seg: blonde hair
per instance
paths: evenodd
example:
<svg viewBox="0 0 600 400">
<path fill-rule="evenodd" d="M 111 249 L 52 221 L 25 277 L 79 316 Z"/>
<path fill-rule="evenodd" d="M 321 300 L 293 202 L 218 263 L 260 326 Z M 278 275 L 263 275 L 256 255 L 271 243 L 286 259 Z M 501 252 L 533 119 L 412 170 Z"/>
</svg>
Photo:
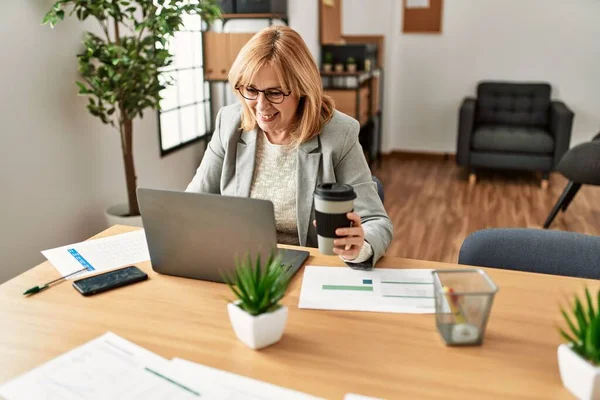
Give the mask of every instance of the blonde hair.
<svg viewBox="0 0 600 400">
<path fill-rule="evenodd" d="M 254 75 L 264 66 L 270 66 L 275 72 L 283 90 L 300 98 L 295 121 L 290 131 L 293 142 L 298 145 L 311 139 L 320 133 L 323 127 L 333 116 L 334 106 L 333 100 L 328 96 L 324 94 L 319 70 L 304 41 L 297 32 L 286 26 L 275 25 L 264 29 L 255 34 L 240 51 L 230 70 L 228 78 L 231 85 L 242 104 L 242 111 L 241 130 L 248 131 L 254 129 L 257 125 L 252 112 L 235 87 L 251 85 Z"/>
</svg>

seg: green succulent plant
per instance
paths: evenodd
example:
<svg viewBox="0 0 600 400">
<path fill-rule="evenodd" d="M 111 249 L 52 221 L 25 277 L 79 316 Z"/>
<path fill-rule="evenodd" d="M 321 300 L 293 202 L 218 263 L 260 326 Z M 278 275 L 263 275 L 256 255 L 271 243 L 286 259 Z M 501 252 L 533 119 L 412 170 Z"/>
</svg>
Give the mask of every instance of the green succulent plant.
<svg viewBox="0 0 600 400">
<path fill-rule="evenodd" d="M 352 57 L 348 57 L 347 60 L 347 64 L 355 64 L 356 62 L 354 58 Z"/>
<path fill-rule="evenodd" d="M 324 55 L 324 63 L 328 64 L 332 64 L 333 62 L 333 54 L 329 52 L 326 52 Z"/>
<path fill-rule="evenodd" d="M 567 331 L 560 329 L 560 334 L 571 346 L 572 350 L 585 359 L 596 365 L 600 365 L 600 289 L 598 292 L 594 301 L 587 287 L 585 293 L 585 303 L 576 296 L 571 311 L 571 316 L 568 315 L 564 308 L 561 308 L 561 312 L 569 328 Z M 596 303 L 596 309 L 594 309 L 594 303 Z"/>
<path fill-rule="evenodd" d="M 259 254 L 254 262 L 248 253 L 241 261 L 236 258 L 235 264 L 237 268 L 230 274 L 224 274 L 223 279 L 237 298 L 238 299 L 237 306 L 251 315 L 255 316 L 266 313 L 275 311 L 282 306 L 278 303 L 284 296 L 290 282 L 291 276 L 286 276 L 290 266 L 282 265 L 280 256 L 274 256 L 273 251 L 264 264 L 261 264 L 261 258 Z"/>
</svg>

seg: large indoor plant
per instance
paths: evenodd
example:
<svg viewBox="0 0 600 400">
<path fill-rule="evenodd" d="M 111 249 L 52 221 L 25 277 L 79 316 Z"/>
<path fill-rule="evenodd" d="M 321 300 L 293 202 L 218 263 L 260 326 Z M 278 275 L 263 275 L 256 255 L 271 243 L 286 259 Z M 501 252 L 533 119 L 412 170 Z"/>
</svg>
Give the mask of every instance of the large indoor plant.
<svg viewBox="0 0 600 400">
<path fill-rule="evenodd" d="M 258 349 L 268 346 L 277 342 L 281 339 L 286 324 L 288 311 L 286 306 L 279 304 L 285 293 L 289 284 L 290 278 L 287 267 L 281 264 L 281 259 L 272 253 L 263 265 L 259 254 L 254 262 L 249 254 L 240 261 L 236 259 L 236 267 L 231 275 L 223 275 L 224 279 L 236 297 L 236 301 L 228 302 L 228 312 L 233 329 L 238 339 L 251 348 Z"/>
<path fill-rule="evenodd" d="M 167 49 L 168 40 L 183 26 L 182 20 L 185 15 L 198 15 L 209 24 L 220 16 L 220 9 L 214 0 L 58 0 L 44 18 L 43 23 L 53 27 L 67 15 L 74 15 L 81 21 L 92 19 L 97 20 L 102 32 L 99 36 L 87 31 L 83 43 L 83 50 L 77 57 L 81 81 L 76 82 L 81 95 L 89 96 L 88 111 L 103 122 L 116 128 L 120 133 L 128 199 L 128 216 L 139 216 L 139 211 L 136 193 L 137 180 L 133 156 L 133 120 L 147 109 L 159 109 L 160 93 L 169 82 L 159 79 L 159 69 L 171 65 L 173 57 Z"/>
<path fill-rule="evenodd" d="M 561 378 L 565 387 L 580 399 L 600 399 L 600 289 L 594 300 L 586 287 L 584 302 L 575 296 L 570 317 L 564 309 L 560 310 L 568 326 L 568 330 L 560 329 L 561 336 L 566 340 L 568 344 L 561 344 L 558 349 L 558 359 Z"/>
</svg>

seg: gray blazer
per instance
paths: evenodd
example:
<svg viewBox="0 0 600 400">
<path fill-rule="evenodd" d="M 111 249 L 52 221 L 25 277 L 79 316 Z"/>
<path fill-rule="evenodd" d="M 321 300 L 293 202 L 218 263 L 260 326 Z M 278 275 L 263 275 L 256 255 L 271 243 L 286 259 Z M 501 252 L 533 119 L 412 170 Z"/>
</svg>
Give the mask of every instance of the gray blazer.
<svg viewBox="0 0 600 400">
<path fill-rule="evenodd" d="M 393 227 L 380 199 L 362 150 L 358 140 L 359 124 L 356 120 L 336 110 L 333 117 L 324 127 L 321 133 L 310 140 L 300 145 L 297 154 L 297 219 L 299 242 L 302 246 L 317 247 L 317 233 L 312 221 L 316 218 L 313 203 L 313 194 L 317 184 L 325 182 L 338 182 L 352 185 L 357 195 L 353 209 L 361 218 L 365 234 L 365 239 L 373 248 L 373 258 L 364 263 L 347 264 L 355 268 L 372 268 L 380 257 L 384 254 L 392 239 Z M 241 104 L 222 107 L 217 116 L 215 131 L 194 177 L 186 190 L 190 192 L 211 193 L 248 198 L 254 169 L 257 129 L 242 132 L 240 128 L 241 118 Z"/>
</svg>

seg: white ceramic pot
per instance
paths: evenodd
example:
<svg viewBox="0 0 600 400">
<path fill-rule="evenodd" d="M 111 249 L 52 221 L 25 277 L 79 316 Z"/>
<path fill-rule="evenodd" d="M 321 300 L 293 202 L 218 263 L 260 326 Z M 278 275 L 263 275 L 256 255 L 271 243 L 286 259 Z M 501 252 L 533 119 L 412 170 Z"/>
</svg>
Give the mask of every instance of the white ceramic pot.
<svg viewBox="0 0 600 400">
<path fill-rule="evenodd" d="M 108 207 L 105 211 L 105 216 L 108 226 L 109 227 L 115 225 L 126 225 L 139 227 L 143 227 L 141 216 L 125 216 L 128 214 L 129 208 L 127 204 L 119 204 Z"/>
<path fill-rule="evenodd" d="M 564 385 L 573 395 L 582 400 L 595 400 L 600 399 L 600 367 L 595 367 L 576 353 L 566 344 L 561 344 L 558 348 L 558 360 L 561 379 Z"/>
<path fill-rule="evenodd" d="M 273 344 L 279 341 L 283 334 L 287 319 L 288 311 L 287 307 L 282 306 L 274 312 L 253 316 L 244 311 L 233 303 L 229 303 L 227 307 L 230 320 L 234 331 L 238 339 L 247 346 L 255 350 L 263 348 Z"/>
</svg>

